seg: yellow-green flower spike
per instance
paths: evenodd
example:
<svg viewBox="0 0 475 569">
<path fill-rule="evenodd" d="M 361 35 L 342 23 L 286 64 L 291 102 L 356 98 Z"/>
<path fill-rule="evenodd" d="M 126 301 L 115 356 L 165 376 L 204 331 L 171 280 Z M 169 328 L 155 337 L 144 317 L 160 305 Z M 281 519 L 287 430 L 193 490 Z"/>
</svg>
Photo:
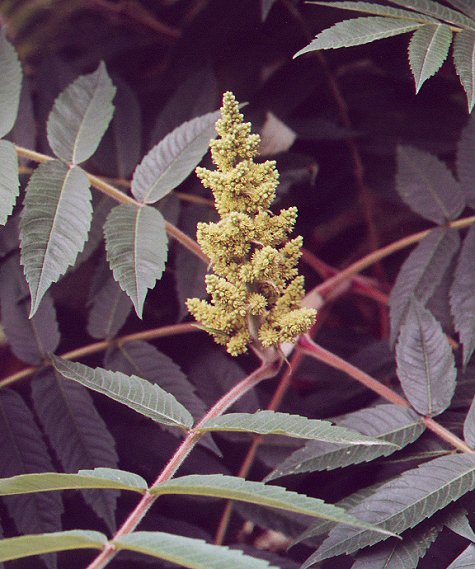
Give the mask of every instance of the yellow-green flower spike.
<svg viewBox="0 0 475 569">
<path fill-rule="evenodd" d="M 213 162 L 217 168 L 214 172 L 200 167 L 196 171 L 204 186 L 212 190 L 221 220 L 217 223 L 199 223 L 197 231 L 197 239 L 203 251 L 209 256 L 213 273 L 206 277 L 207 292 L 212 296 L 210 302 L 194 298 L 187 301 L 188 310 L 214 338 L 217 343 L 225 345 L 230 355 L 238 355 L 245 352 L 251 344 L 258 349 L 276 347 L 282 342 L 293 341 L 311 327 L 317 311 L 299 306 L 305 293 L 303 277 L 298 274 L 297 264 L 301 255 L 302 237 L 286 241 L 296 222 L 297 210 L 294 206 L 275 215 L 267 209 L 274 199 L 279 177 L 275 161 L 255 162 L 260 141 L 259 135 L 251 133 L 251 124 L 244 122 L 234 95 L 228 91 L 223 97 L 221 117 L 215 125 L 219 138 L 210 143 Z"/>
</svg>

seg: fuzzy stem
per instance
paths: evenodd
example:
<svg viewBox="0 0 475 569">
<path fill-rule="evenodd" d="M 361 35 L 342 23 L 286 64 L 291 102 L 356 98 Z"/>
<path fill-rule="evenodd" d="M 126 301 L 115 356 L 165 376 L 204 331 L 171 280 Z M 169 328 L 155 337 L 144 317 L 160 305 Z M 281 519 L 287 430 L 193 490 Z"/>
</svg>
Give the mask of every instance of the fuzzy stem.
<svg viewBox="0 0 475 569">
<path fill-rule="evenodd" d="M 235 386 L 218 401 L 214 405 L 187 435 L 161 473 L 150 488 L 155 488 L 172 477 L 188 456 L 200 439 L 205 434 L 198 430 L 209 420 L 220 416 L 247 392 L 264 380 L 275 376 L 281 367 L 282 359 L 276 357 L 274 360 L 262 363 L 262 365 Z M 114 540 L 131 533 L 138 525 L 158 497 L 146 492 L 140 501 L 111 540 L 93 562 L 86 569 L 103 569 L 118 554 L 114 544 Z"/>
</svg>

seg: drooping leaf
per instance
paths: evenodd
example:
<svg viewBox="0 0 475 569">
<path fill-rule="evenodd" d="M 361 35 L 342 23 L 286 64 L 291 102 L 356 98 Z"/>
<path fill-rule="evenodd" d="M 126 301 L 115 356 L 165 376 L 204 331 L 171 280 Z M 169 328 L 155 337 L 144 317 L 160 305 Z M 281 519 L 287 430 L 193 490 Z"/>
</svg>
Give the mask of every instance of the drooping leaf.
<svg viewBox="0 0 475 569">
<path fill-rule="evenodd" d="M 308 496 L 289 491 L 279 486 L 272 486 L 259 482 L 245 480 L 241 478 L 219 474 L 213 475 L 192 475 L 175 478 L 167 481 L 151 489 L 150 493 L 154 495 L 179 494 L 204 496 L 230 499 L 252 503 L 343 523 L 362 528 L 360 520 L 347 515 L 343 509 Z M 372 531 L 376 529 L 371 525 Z"/>
<path fill-rule="evenodd" d="M 8 495 L 23 494 L 61 490 L 69 490 L 99 488 L 134 491 L 142 494 L 148 487 L 144 479 L 137 475 L 126 471 L 104 468 L 99 468 L 91 471 L 82 470 L 75 474 L 53 473 L 44 473 L 19 475 L 8 478 L 0 478 L 0 495 L 4 496 Z"/>
<path fill-rule="evenodd" d="M 451 4 L 457 9 L 465 13 L 469 17 L 475 20 L 475 6 L 471 0 L 448 0 L 450 4 Z"/>
<path fill-rule="evenodd" d="M 4 137 L 13 128 L 17 115 L 20 97 L 22 78 L 22 69 L 16 51 L 6 38 L 5 29 L 0 29 L 0 77 L 2 77 L 0 88 L 0 138 Z"/>
<path fill-rule="evenodd" d="M 475 543 L 475 534 L 468 520 L 467 516 L 467 512 L 465 508 L 461 507 L 449 513 L 446 517 L 444 521 L 444 525 L 456 534 L 461 536 Z"/>
<path fill-rule="evenodd" d="M 60 338 L 54 305 L 52 300 L 48 293 L 44 296 L 43 301 L 35 315 L 31 319 L 27 318 L 30 311 L 30 302 L 27 284 L 21 271 L 18 255 L 14 255 L 2 264 L 0 271 L 0 299 L 2 311 L 2 323 L 12 351 L 20 360 L 33 365 L 40 364 L 47 354 L 55 351 L 59 343 Z"/>
<path fill-rule="evenodd" d="M 18 161 L 14 145 L 10 141 L 0 140 L 0 162 L 1 166 L 0 173 L 0 225 L 4 225 L 12 212 L 18 196 L 19 192 Z"/>
<path fill-rule="evenodd" d="M 107 176 L 128 179 L 131 175 L 142 155 L 143 121 L 140 104 L 133 90 L 119 76 L 115 76 L 114 81 L 117 91 L 114 101 L 115 110 L 114 115 L 93 159 L 93 163 L 98 165 L 99 171 Z"/>
<path fill-rule="evenodd" d="M 105 467 L 116 468 L 119 460 L 115 448 L 115 442 L 102 418 L 96 409 L 90 394 L 83 386 L 71 381 L 66 381 L 55 373 L 53 369 L 49 368 L 39 373 L 32 381 L 32 397 L 35 410 L 41 424 L 65 472 L 73 473 L 85 468 Z M 100 518 L 104 520 L 111 531 L 115 531 L 115 509 L 119 492 L 83 491 L 83 497 Z"/>
<path fill-rule="evenodd" d="M 449 26 L 445 25 L 429 24 L 415 31 L 411 39 L 409 46 L 409 62 L 415 81 L 416 89 L 416 93 L 418 93 L 424 82 L 438 71 L 446 59 L 452 40 L 452 32 Z"/>
<path fill-rule="evenodd" d="M 197 395 L 194 387 L 179 366 L 169 357 L 147 342 L 141 341 L 126 342 L 119 347 L 111 348 L 107 351 L 104 362 L 105 366 L 113 371 L 118 371 L 130 375 L 135 375 L 148 380 L 174 396 L 197 420 L 205 414 L 207 407 Z"/>
<path fill-rule="evenodd" d="M 397 373 L 404 393 L 411 404 L 420 414 L 433 416 L 441 413 L 449 406 L 455 389 L 457 371 L 452 350 L 440 325 L 435 319 L 432 314 L 417 301 L 412 301 L 405 322 L 402 326 L 396 349 Z"/>
<path fill-rule="evenodd" d="M 457 11 L 442 5 L 441 3 L 431 0 L 391 0 L 392 3 L 406 8 L 413 9 L 418 12 L 462 27 L 462 28 L 475 29 L 475 21 L 465 16 Z"/>
<path fill-rule="evenodd" d="M 402 265 L 394 286 L 390 294 L 391 343 L 395 342 L 401 326 L 405 319 L 411 300 L 416 299 L 424 305 L 429 299 L 442 279 L 445 271 L 459 247 L 460 239 L 457 231 L 438 228 L 433 230 L 422 240 L 409 255 Z"/>
<path fill-rule="evenodd" d="M 318 34 L 312 42 L 293 56 L 296 57 L 308 52 L 323 49 L 332 49 L 360 45 L 372 42 L 377 40 L 402 34 L 418 29 L 422 24 L 416 22 L 387 17 L 373 16 L 368 17 L 361 17 L 339 22 Z"/>
<path fill-rule="evenodd" d="M 457 161 L 457 171 L 460 182 L 468 204 L 473 208 L 475 207 L 475 165 L 472 159 L 475 148 L 475 115 L 470 117 L 466 125 L 462 131 L 458 144 L 456 157 Z M 475 43 L 475 35 L 474 40 Z"/>
<path fill-rule="evenodd" d="M 463 365 L 467 365 L 472 355 L 475 348 L 475 298 L 470 294 L 472 285 L 475 278 L 475 267 L 472 259 L 475 252 L 475 227 L 471 226 L 464 240 L 457 264 L 450 293 L 450 305 L 455 328 L 459 335 L 460 340 L 463 346 Z"/>
<path fill-rule="evenodd" d="M 374 15 L 387 16 L 420 22 L 433 23 L 437 23 L 437 20 L 429 16 L 419 13 L 383 5 L 376 4 L 372 2 L 366 2 L 357 0 L 359 1 L 344 1 L 326 2 L 312 1 L 307 3 L 335 8 L 373 14 Z"/>
<path fill-rule="evenodd" d="M 54 469 L 41 433 L 31 412 L 21 397 L 15 392 L 4 388 L 0 393 L 0 431 L 3 435 L 0 439 L 0 476 L 8 477 L 20 474 L 28 474 L 36 472 L 50 472 Z M 3 498 L 9 514 L 13 519 L 18 530 L 22 533 L 39 533 L 51 531 L 57 531 L 61 529 L 61 517 L 63 510 L 61 496 L 57 493 L 8 496 Z M 56 568 L 56 561 L 55 556 L 47 556 L 45 560 L 50 568 Z"/>
<path fill-rule="evenodd" d="M 36 312 L 43 296 L 52 283 L 56 282 L 75 261 L 78 254 L 83 248 L 86 241 L 92 217 L 91 196 L 88 179 L 84 171 L 77 167 L 70 168 L 56 159 L 40 165 L 32 175 L 28 184 L 21 224 L 21 260 L 32 297 L 31 316 Z"/>
<path fill-rule="evenodd" d="M 390 404 L 384 404 L 371 408 L 365 409 L 352 413 L 338 424 L 362 433 L 370 437 L 389 442 L 398 446 L 359 446 L 324 443 L 316 441 L 310 441 L 306 445 L 289 456 L 284 462 L 280 464 L 265 479 L 272 480 L 286 475 L 323 470 L 331 470 L 337 468 L 370 461 L 380 456 L 388 456 L 400 447 L 404 447 L 417 439 L 423 432 L 425 427 L 421 419 L 414 411 Z"/>
<path fill-rule="evenodd" d="M 99 532 L 86 530 L 71 530 L 61 532 L 45 533 L 38 535 L 25 535 L 20 537 L 6 538 L 0 541 L 0 561 L 6 561 L 13 560 L 34 555 L 45 554 L 61 551 L 79 549 L 97 549 L 101 550 L 107 543 L 107 537 L 103 534 Z"/>
<path fill-rule="evenodd" d="M 439 520 L 431 519 L 424 522 L 414 529 L 405 533 L 402 540 L 391 539 L 386 542 L 375 545 L 368 550 L 364 551 L 357 555 L 356 560 L 350 569 L 416 569 L 429 548 L 443 529 L 443 523 Z"/>
<path fill-rule="evenodd" d="M 457 33 L 454 43 L 453 56 L 455 67 L 461 83 L 466 93 L 467 99 L 468 111 L 471 112 L 475 103 L 475 31 L 463 30 Z"/>
<path fill-rule="evenodd" d="M 170 394 L 166 392 L 158 386 L 134 375 L 128 376 L 120 372 L 113 372 L 100 368 L 93 369 L 80 363 L 67 361 L 52 355 L 52 362 L 57 371 L 65 377 L 74 380 L 91 389 L 109 397 L 160 423 L 186 429 L 192 427 L 193 419 L 190 413 Z"/>
<path fill-rule="evenodd" d="M 445 164 L 431 154 L 413 147 L 400 145 L 398 149 L 397 158 L 396 188 L 403 201 L 414 211 L 425 218 L 439 224 L 443 224 L 458 217 L 465 205 L 464 197 L 459 184 L 455 179 Z"/>
<path fill-rule="evenodd" d="M 137 315 L 141 318 L 143 306 L 148 289 L 152 288 L 163 273 L 167 257 L 168 241 L 163 217 L 158 210 L 150 206 L 138 207 L 131 205 L 123 204 L 112 209 L 108 216 L 104 229 L 106 243 L 107 257 L 115 278 L 133 302 Z"/>
<path fill-rule="evenodd" d="M 475 397 L 474 397 L 471 404 L 464 423 L 463 430 L 465 440 L 470 446 L 475 447 Z"/>
<path fill-rule="evenodd" d="M 475 561 L 475 544 L 470 544 L 446 569 L 470 569 L 474 567 Z"/>
<path fill-rule="evenodd" d="M 271 411 L 259 411 L 253 414 L 247 413 L 229 413 L 207 421 L 198 431 L 221 431 L 250 432 L 260 434 L 271 434 L 329 442 L 362 445 L 379 446 L 384 443 L 348 429 L 333 425 L 329 421 L 315 420 L 309 419 L 303 416 Z"/>
<path fill-rule="evenodd" d="M 208 150 L 210 140 L 216 136 L 215 123 L 220 115 L 219 111 L 189 120 L 175 129 L 160 142 L 152 148 L 135 170 L 132 181 L 132 193 L 137 200 L 143 203 L 152 204 L 162 198 L 181 183 L 194 169 Z"/>
<path fill-rule="evenodd" d="M 125 323 L 129 315 L 132 308 L 132 304 L 130 299 L 122 290 L 105 265 L 99 265 L 96 274 L 96 278 L 91 289 L 90 298 L 90 308 L 88 317 L 87 332 L 93 337 L 98 339 L 109 338 L 113 338 L 119 331 Z M 104 273 L 106 268 L 107 274 Z"/>
<path fill-rule="evenodd" d="M 226 567 L 234 569 L 279 569 L 278 567 L 272 566 L 266 561 L 245 555 L 239 550 L 232 550 L 224 546 L 209 544 L 202 540 L 161 532 L 136 531 L 113 541 L 118 550 L 129 550 L 149 555 L 175 563 L 182 567 L 193 569 L 222 569 Z"/>
<path fill-rule="evenodd" d="M 48 141 L 55 155 L 65 161 L 74 164 L 80 164 L 89 158 L 96 150 L 102 137 L 106 130 L 112 117 L 114 109 L 112 103 L 115 93 L 115 89 L 107 73 L 105 65 L 102 61 L 97 70 L 91 74 L 80 76 L 61 93 L 56 100 L 48 119 L 47 126 Z"/>
<path fill-rule="evenodd" d="M 423 464 L 416 468 L 405 472 L 397 478 L 381 486 L 377 492 L 354 508 L 350 509 L 349 513 L 376 525 L 399 534 L 424 520 L 473 489 L 475 485 L 475 456 L 467 454 L 459 454 L 442 457 Z M 339 525 L 331 531 L 321 546 L 301 567 L 305 569 L 326 558 L 346 553 L 351 553 L 369 545 L 373 545 L 385 538 L 370 531 Z"/>
</svg>

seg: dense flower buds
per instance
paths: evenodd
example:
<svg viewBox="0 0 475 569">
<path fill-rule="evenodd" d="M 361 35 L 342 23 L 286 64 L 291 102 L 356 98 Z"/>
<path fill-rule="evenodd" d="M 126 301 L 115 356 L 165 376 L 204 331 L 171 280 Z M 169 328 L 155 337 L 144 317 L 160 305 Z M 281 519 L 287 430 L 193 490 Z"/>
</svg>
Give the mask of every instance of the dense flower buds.
<svg viewBox="0 0 475 569">
<path fill-rule="evenodd" d="M 302 238 L 298 237 L 286 242 L 297 218 L 297 208 L 289 208 L 274 216 L 268 209 L 275 197 L 275 191 L 278 184 L 278 172 L 274 161 L 254 162 L 260 142 L 259 135 L 251 134 L 251 123 L 245 123 L 233 93 L 224 93 L 220 119 L 215 123 L 219 138 L 211 142 L 212 156 L 217 172 L 198 167 L 196 171 L 204 186 L 213 190 L 217 210 L 221 218 L 218 223 L 198 223 L 197 241 L 209 257 L 214 274 L 206 276 L 207 291 L 211 296 L 211 302 L 194 298 L 187 301 L 189 311 L 215 339 L 217 343 L 225 345 L 229 354 L 238 355 L 246 351 L 250 344 L 266 348 L 278 346 L 281 342 L 292 341 L 310 328 L 315 318 L 316 310 L 299 307 L 305 292 L 303 278 L 298 273 L 297 264 L 301 254 Z"/>
</svg>

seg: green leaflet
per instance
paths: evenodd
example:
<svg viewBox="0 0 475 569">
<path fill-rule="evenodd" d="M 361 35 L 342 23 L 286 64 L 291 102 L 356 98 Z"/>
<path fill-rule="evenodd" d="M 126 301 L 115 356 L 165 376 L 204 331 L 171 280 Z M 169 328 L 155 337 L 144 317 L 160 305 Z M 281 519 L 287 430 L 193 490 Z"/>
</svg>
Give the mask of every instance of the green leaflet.
<svg viewBox="0 0 475 569">
<path fill-rule="evenodd" d="M 1 79 L 0 84 L 0 138 L 8 134 L 13 127 L 17 116 L 21 89 L 22 77 L 22 69 L 16 52 L 12 45 L 7 41 L 4 30 L 0 30 L 0 75 Z"/>
<path fill-rule="evenodd" d="M 418 29 L 422 24 L 415 22 L 407 22 L 399 19 L 375 16 L 373 17 L 361 17 L 336 23 L 334 26 L 323 31 L 307 46 L 293 56 L 296 57 L 305 53 L 321 49 L 331 49 L 366 44 L 377 40 L 402 34 Z"/>
<path fill-rule="evenodd" d="M 0 171 L 0 225 L 4 225 L 12 211 L 19 193 L 18 161 L 15 148 L 11 142 L 4 140 L 0 140 L 0 162 L 1 166 Z"/>
<path fill-rule="evenodd" d="M 319 5 L 339 9 L 355 11 L 377 15 L 398 18 L 420 22 L 433 23 L 437 23 L 437 20 L 429 16 L 408 10 L 404 10 L 383 5 L 376 4 L 372 2 L 356 1 L 347 1 L 321 2 L 313 1 L 306 3 Z"/>
<path fill-rule="evenodd" d="M 131 205 L 120 205 L 113 208 L 107 218 L 104 229 L 106 243 L 107 257 L 115 278 L 121 287 L 133 301 L 137 316 L 142 317 L 143 306 L 148 289 L 153 287 L 164 271 L 167 257 L 168 243 L 165 227 L 165 220 L 158 210 L 150 206 L 138 207 Z"/>
<path fill-rule="evenodd" d="M 215 475 L 189 475 L 170 480 L 151 489 L 150 493 L 154 495 L 177 494 L 196 495 L 237 500 L 279 509 L 334 521 L 361 528 L 361 524 L 374 531 L 379 531 L 378 529 L 368 525 L 358 519 L 348 515 L 343 509 L 331 504 L 327 504 L 321 500 L 292 492 L 280 486 L 273 486 L 236 477 L 219 474 Z"/>
<path fill-rule="evenodd" d="M 107 542 L 106 536 L 100 532 L 83 530 L 67 531 L 33 535 L 26 535 L 19 537 L 0 539 L 0 561 L 7 561 L 35 555 L 59 551 L 79 549 L 102 549 Z"/>
<path fill-rule="evenodd" d="M 202 540 L 160 532 L 154 532 L 138 531 L 122 537 L 113 542 L 118 550 L 128 550 L 146 554 L 175 563 L 180 566 L 192 569 L 279 569 L 270 565 L 267 561 L 248 556 L 239 550 L 231 550 L 226 547 L 209 544 Z"/>
<path fill-rule="evenodd" d="M 453 54 L 453 58 L 457 74 L 458 74 L 462 85 L 466 93 L 468 109 L 471 112 L 475 103 L 475 31 L 464 31 L 457 33 L 454 43 Z"/>
<path fill-rule="evenodd" d="M 411 69 L 415 79 L 416 93 L 418 93 L 424 82 L 438 71 L 447 57 L 452 40 L 452 32 L 449 26 L 445 25 L 433 25 L 429 24 L 422 27 L 415 31 L 411 39 L 409 46 L 409 61 Z"/>
<path fill-rule="evenodd" d="M 128 490 L 143 493 L 148 487 L 144 479 L 136 474 L 115 469 L 103 468 L 97 468 L 93 470 L 81 470 L 76 474 L 52 473 L 38 473 L 19 475 L 8 478 L 0 478 L 0 496 L 23 494 L 48 491 L 98 488 L 109 489 Z"/>
<path fill-rule="evenodd" d="M 338 443 L 376 445 L 391 445 L 391 443 L 373 439 L 359 433 L 351 431 L 349 429 L 333 425 L 329 421 L 317 420 L 312 420 L 302 416 L 270 411 L 259 411 L 253 414 L 247 413 L 230 413 L 208 421 L 198 430 L 203 431 L 221 431 L 250 432 L 260 434 L 270 434 Z"/>
<path fill-rule="evenodd" d="M 475 488 L 475 456 L 467 454 L 445 456 L 420 465 L 418 468 L 407 471 L 397 478 L 381 486 L 377 492 L 348 512 L 386 529 L 400 533 L 415 526 L 452 502 Z M 371 531 L 361 530 L 340 525 L 331 531 L 320 547 L 303 565 L 301 569 L 305 569 L 327 558 L 345 553 L 350 553 L 378 542 L 385 538 Z"/>
<path fill-rule="evenodd" d="M 431 0 L 391 0 L 392 3 L 405 8 L 409 8 L 421 13 L 455 25 L 464 28 L 475 29 L 475 21 L 459 12 L 443 5 L 438 2 Z"/>
<path fill-rule="evenodd" d="M 92 217 L 91 196 L 88 179 L 84 171 L 77 167 L 70 168 L 56 159 L 39 166 L 29 180 L 21 223 L 21 260 L 32 297 L 30 317 L 35 313 L 43 296 L 52 283 L 56 282 L 76 260 L 78 253 L 84 248 Z"/>
<path fill-rule="evenodd" d="M 215 123 L 221 114 L 217 111 L 193 119 L 184 123 L 165 136 L 163 140 L 153 147 L 136 168 L 133 177 L 131 190 L 135 198 L 141 202 L 151 204 L 161 199 L 181 183 L 193 170 L 207 151 L 210 140 L 216 136 Z"/>
<path fill-rule="evenodd" d="M 67 162 L 74 164 L 78 164 L 88 159 L 96 150 L 108 126 L 114 111 L 112 100 L 115 94 L 115 89 L 107 73 L 104 63 L 102 61 L 97 70 L 92 74 L 80 76 L 59 95 L 48 118 L 47 129 L 48 141 L 55 155 Z"/>
<path fill-rule="evenodd" d="M 162 424 L 186 429 L 192 427 L 193 419 L 190 413 L 170 394 L 166 392 L 158 386 L 134 375 L 128 376 L 120 372 L 113 372 L 100 368 L 93 369 L 82 364 L 65 360 L 55 356 L 51 356 L 52 362 L 57 371 L 68 379 L 74 380 L 91 389 L 107 396 Z"/>
</svg>

